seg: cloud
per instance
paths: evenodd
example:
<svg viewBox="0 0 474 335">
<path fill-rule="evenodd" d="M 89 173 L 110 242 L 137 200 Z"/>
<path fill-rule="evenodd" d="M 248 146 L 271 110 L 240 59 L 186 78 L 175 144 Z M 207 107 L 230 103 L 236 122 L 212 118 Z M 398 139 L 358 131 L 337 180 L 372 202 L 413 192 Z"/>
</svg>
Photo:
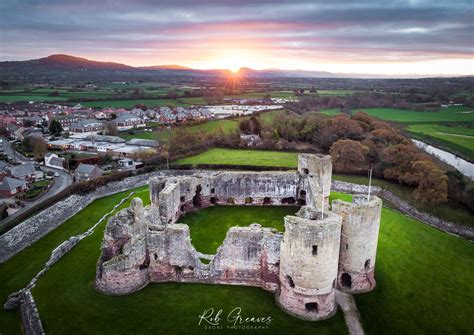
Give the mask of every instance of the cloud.
<svg viewBox="0 0 474 335">
<path fill-rule="evenodd" d="M 391 62 L 418 62 L 422 60 L 472 59 L 474 26 L 472 1 L 344 1 L 340 0 L 324 1 L 228 1 L 206 0 L 202 1 L 180 0 L 158 2 L 150 0 L 124 1 L 60 0 L 28 1 L 3 0 L 0 4 L 0 47 L 2 59 L 17 59 L 36 58 L 55 52 L 68 53 L 93 58 L 127 62 L 135 65 L 173 63 L 203 67 L 209 61 L 225 54 L 229 49 L 252 54 L 263 67 L 266 59 L 269 64 L 285 68 L 292 64 L 311 67 L 328 62 L 376 63 Z"/>
</svg>

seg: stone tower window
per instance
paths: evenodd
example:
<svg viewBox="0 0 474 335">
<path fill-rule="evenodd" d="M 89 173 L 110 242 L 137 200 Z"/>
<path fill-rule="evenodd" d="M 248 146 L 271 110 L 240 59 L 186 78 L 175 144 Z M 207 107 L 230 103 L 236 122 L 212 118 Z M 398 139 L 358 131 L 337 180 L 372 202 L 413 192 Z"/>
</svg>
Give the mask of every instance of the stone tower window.
<svg viewBox="0 0 474 335">
<path fill-rule="evenodd" d="M 312 303 L 306 303 L 305 306 L 306 311 L 311 312 L 317 312 L 318 310 L 318 304 L 314 302 L 310 302 Z"/>
<path fill-rule="evenodd" d="M 318 247 L 317 245 L 313 245 L 312 248 L 312 255 L 317 255 L 318 251 Z"/>
<path fill-rule="evenodd" d="M 303 171 L 304 174 L 307 175 L 309 174 L 309 170 L 306 168 L 304 168 Z"/>
<path fill-rule="evenodd" d="M 345 247 L 346 250 L 348 250 L 348 244 L 346 244 Z"/>
<path fill-rule="evenodd" d="M 295 286 L 295 285 L 292 279 L 289 275 L 286 276 L 289 286 L 292 288 L 296 287 Z"/>
<path fill-rule="evenodd" d="M 370 259 L 369 259 L 365 261 L 364 267 L 365 269 L 369 269 L 370 267 Z"/>
</svg>

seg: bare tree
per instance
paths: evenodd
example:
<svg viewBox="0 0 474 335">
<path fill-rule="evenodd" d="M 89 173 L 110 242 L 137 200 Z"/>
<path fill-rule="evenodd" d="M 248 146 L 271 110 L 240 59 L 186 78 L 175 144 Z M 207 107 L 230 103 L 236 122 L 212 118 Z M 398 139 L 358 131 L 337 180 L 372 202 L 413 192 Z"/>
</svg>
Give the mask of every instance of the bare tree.
<svg viewBox="0 0 474 335">
<path fill-rule="evenodd" d="M 116 136 L 119 134 L 118 129 L 116 125 L 113 121 L 110 121 L 106 123 L 106 131 L 107 135 Z"/>
</svg>

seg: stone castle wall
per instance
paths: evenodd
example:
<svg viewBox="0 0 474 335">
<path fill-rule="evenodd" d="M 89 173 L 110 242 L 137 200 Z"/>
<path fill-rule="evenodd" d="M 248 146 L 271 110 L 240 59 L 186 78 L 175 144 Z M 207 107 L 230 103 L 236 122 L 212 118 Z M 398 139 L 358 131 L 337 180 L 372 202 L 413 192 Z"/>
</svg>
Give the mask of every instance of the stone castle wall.
<svg viewBox="0 0 474 335">
<path fill-rule="evenodd" d="M 165 180 L 151 178 L 150 183 L 151 206 L 143 207 L 141 199 L 134 199 L 130 208 L 122 210 L 110 220 L 105 231 L 101 255 L 97 266 L 96 289 L 107 294 L 126 294 L 139 290 L 151 282 L 188 282 L 255 286 L 274 292 L 278 303 L 283 310 L 300 318 L 311 320 L 318 320 L 330 317 L 336 312 L 335 288 L 342 273 L 354 274 L 354 291 L 369 290 L 375 286 L 374 280 L 368 285 L 362 280 L 357 280 L 355 275 L 360 269 L 360 259 L 370 258 L 374 261 L 369 267 L 373 274 L 380 216 L 381 202 L 374 196 L 368 204 L 357 199 L 351 204 L 336 202 L 334 213 L 328 209 L 332 167 L 330 156 L 299 155 L 298 172 L 236 172 L 224 171 L 169 178 Z M 215 255 L 200 254 L 192 244 L 188 225 L 176 223 L 181 215 L 213 205 L 288 205 L 297 204 L 304 207 L 295 215 L 285 217 L 285 234 L 256 224 L 247 227 L 232 227 Z M 357 229 L 361 229 L 370 234 L 366 249 L 362 249 L 364 234 L 357 234 Z M 341 253 L 341 239 L 354 245 L 354 249 Z M 346 228 L 346 236 L 341 233 L 341 226 Z M 353 250 L 359 255 L 349 254 Z"/>
<path fill-rule="evenodd" d="M 98 265 L 96 286 L 101 292 L 109 294 L 126 294 L 140 289 L 149 282 L 195 282 L 257 286 L 272 291 L 278 289 L 278 276 L 281 233 L 269 228 L 263 228 L 256 224 L 246 227 L 232 227 L 228 232 L 225 240 L 215 255 L 204 255 L 196 251 L 191 242 L 189 227 L 183 224 L 174 224 L 155 230 L 145 231 L 147 211 L 143 206 L 140 199 L 134 199 L 133 206 L 120 212 L 108 226 L 102 247 L 102 255 Z M 200 259 L 208 259 L 209 263 L 202 261 Z"/>
<path fill-rule="evenodd" d="M 281 288 L 277 298 L 279 305 L 287 312 L 309 320 L 317 320 L 327 318 L 335 313 L 335 297 L 334 293 L 335 279 L 337 275 L 340 233 L 341 229 L 341 217 L 330 212 L 323 214 L 308 207 L 304 207 L 294 216 L 286 216 L 284 237 L 281 244 L 280 263 L 280 284 Z"/>
<path fill-rule="evenodd" d="M 382 201 L 377 196 L 371 196 L 369 200 L 366 195 L 354 195 L 351 203 L 339 200 L 333 201 L 332 206 L 333 211 L 341 216 L 342 220 L 342 226 L 341 243 L 339 259 L 338 286 L 341 290 L 352 292 L 352 293 L 369 291 L 375 288 L 375 281 L 374 276 L 377 246 L 381 214 Z"/>
</svg>

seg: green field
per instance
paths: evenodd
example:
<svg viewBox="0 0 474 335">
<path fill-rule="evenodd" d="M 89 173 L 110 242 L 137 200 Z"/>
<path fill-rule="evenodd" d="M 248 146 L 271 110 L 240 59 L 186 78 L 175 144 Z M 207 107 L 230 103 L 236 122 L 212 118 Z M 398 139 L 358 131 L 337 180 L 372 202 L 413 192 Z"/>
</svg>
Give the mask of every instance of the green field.
<svg viewBox="0 0 474 335">
<path fill-rule="evenodd" d="M 108 296 L 97 293 L 93 287 L 96 263 L 99 255 L 104 223 L 98 227 L 95 233 L 84 240 L 50 269 L 39 281 L 33 291 L 46 332 L 54 334 L 84 333 L 91 334 L 148 334 L 152 333 L 169 334 L 210 333 L 197 325 L 198 315 L 206 308 L 212 307 L 228 311 L 236 306 L 242 307 L 242 312 L 247 315 L 269 315 L 274 319 L 268 330 L 257 331 L 264 334 L 289 334 L 297 329 L 299 334 L 346 334 L 346 328 L 340 311 L 333 319 L 320 322 L 305 322 L 289 316 L 278 309 L 271 293 L 255 288 L 213 285 L 187 284 L 152 284 L 137 293 L 125 296 Z M 474 274 L 474 247 L 468 242 L 441 232 L 384 207 L 382 215 L 376 270 L 377 287 L 373 293 L 357 295 L 356 300 L 367 334 L 390 333 L 394 334 L 471 333 L 474 328 L 474 321 L 470 315 L 474 307 L 474 292 L 471 288 L 471 279 Z M 9 293 L 25 285 L 47 259 L 50 251 L 68 236 L 84 231 L 129 192 L 124 192 L 96 201 L 57 229 L 0 266 L 1 285 L 0 297 L 3 302 Z M 187 216 L 182 220 L 190 220 L 190 226 L 199 224 L 196 215 L 213 234 L 193 234 L 193 245 L 219 245 L 225 236 L 213 233 L 216 223 L 231 224 L 228 210 L 210 208 Z M 252 218 L 256 222 L 276 223 L 279 215 L 250 207 L 239 209 L 241 216 L 234 216 L 235 223 L 241 223 L 241 217 Z M 0 314 L 0 330 L 2 334 L 20 334 L 18 314 L 1 309 Z M 149 202 L 147 188 L 140 188 L 138 194 L 145 203 Z M 333 193 L 330 199 L 339 198 L 349 200 L 350 196 Z M 214 330 L 215 335 L 224 333 Z M 275 208 L 265 208 L 271 212 Z M 207 224 L 212 220 L 214 225 Z"/>
<path fill-rule="evenodd" d="M 175 162 L 177 164 L 219 164 L 242 165 L 268 166 L 272 166 L 294 168 L 297 164 L 297 153 L 287 152 L 265 151 L 229 149 L 214 148 L 195 156 L 183 158 Z"/>
<path fill-rule="evenodd" d="M 359 111 L 363 111 L 372 116 L 385 120 L 406 123 L 432 123 L 445 121 L 468 122 L 474 122 L 474 110 L 470 108 L 459 106 L 453 106 L 445 108 L 440 108 L 439 111 L 433 112 L 423 112 L 406 110 L 391 108 L 365 108 L 353 109 L 353 114 Z M 334 115 L 339 113 L 339 109 L 324 109 L 320 112 L 329 115 Z"/>
<path fill-rule="evenodd" d="M 86 107 L 99 108 L 117 108 L 132 109 L 135 105 L 139 104 L 143 104 L 147 106 L 147 108 L 153 108 L 161 106 L 173 105 L 177 107 L 181 107 L 190 106 L 185 102 L 178 102 L 185 99 L 178 100 L 166 99 L 133 99 L 129 100 L 112 100 L 96 101 L 92 101 L 82 102 L 81 104 Z"/>
<path fill-rule="evenodd" d="M 260 224 L 265 227 L 275 228 L 279 231 L 284 231 L 284 226 L 282 218 L 287 215 L 293 215 L 298 211 L 298 207 L 284 206 L 265 207 L 261 206 L 215 206 L 193 213 L 187 214 L 183 217 L 179 219 L 179 223 L 189 224 L 191 237 L 193 244 L 197 251 L 207 254 L 215 254 L 218 248 L 223 242 L 230 227 L 235 226 L 247 226 L 255 222 Z M 215 222 L 219 222 L 218 226 Z"/>
<path fill-rule="evenodd" d="M 36 102 L 49 101 L 57 101 L 55 102 L 67 101 L 67 98 L 59 97 L 54 97 L 42 95 L 30 95 L 24 94 L 26 95 L 0 95 L 0 102 L 27 102 L 32 101 Z"/>
<path fill-rule="evenodd" d="M 183 126 L 191 132 L 198 132 L 202 131 L 210 134 L 218 132 L 221 127 L 226 134 L 227 134 L 238 129 L 238 127 L 240 120 L 236 119 L 226 119 L 222 120 L 215 120 L 203 123 L 187 126 Z M 119 135 L 123 138 L 127 140 L 134 138 L 148 139 L 157 140 L 163 143 L 168 143 L 171 134 L 172 128 L 167 128 L 169 129 L 156 130 L 149 132 L 137 132 L 133 134 L 127 132 L 123 132 Z"/>
<path fill-rule="evenodd" d="M 249 117 L 247 116 L 229 119 L 214 120 L 203 123 L 187 125 L 183 127 L 192 132 L 198 132 L 202 131 L 209 134 L 215 134 L 222 128 L 225 134 L 227 134 L 238 130 L 240 121 Z M 120 135 L 123 138 L 128 140 L 134 138 L 148 139 L 157 140 L 167 144 L 171 133 L 171 127 L 159 130 L 155 130 L 151 132 L 141 132 L 137 131 L 132 134 L 123 131 Z M 277 114 L 282 112 L 282 110 L 274 110 L 276 111 L 271 111 L 260 114 L 261 123 L 266 124 L 270 123 Z M 157 124 L 150 125 L 149 126 L 155 127 Z"/>
<path fill-rule="evenodd" d="M 470 128 L 454 126 L 449 126 L 438 124 L 416 124 L 414 125 L 410 125 L 406 128 L 415 138 L 427 141 L 442 149 L 446 147 L 446 150 L 456 152 L 466 156 L 469 160 L 474 161 L 474 128 Z"/>
</svg>

